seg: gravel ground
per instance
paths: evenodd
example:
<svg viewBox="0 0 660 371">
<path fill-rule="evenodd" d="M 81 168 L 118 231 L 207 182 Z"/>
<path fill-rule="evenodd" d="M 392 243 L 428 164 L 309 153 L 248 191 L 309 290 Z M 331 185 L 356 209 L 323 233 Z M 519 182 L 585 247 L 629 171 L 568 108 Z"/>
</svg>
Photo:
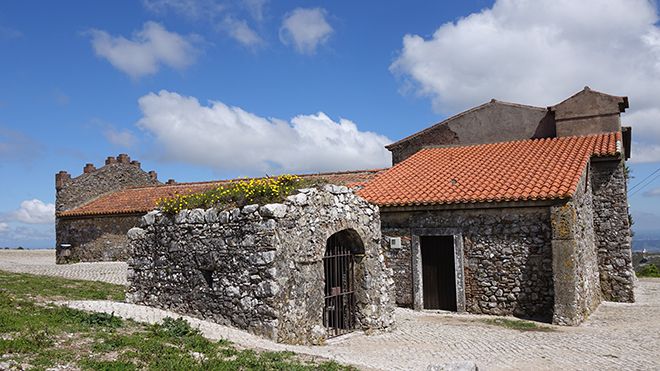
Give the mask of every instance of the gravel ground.
<svg viewBox="0 0 660 371">
<path fill-rule="evenodd" d="M 18 273 L 28 273 L 40 275 L 55 276 L 72 279 L 99 281 L 123 285 L 127 285 L 126 275 L 127 267 L 126 263 L 122 262 L 79 263 L 66 265 L 55 265 L 55 250 L 0 250 L 0 270 Z"/>
<path fill-rule="evenodd" d="M 519 369 L 528 370 L 616 370 L 620 369 L 643 370 L 660 370 L 660 279 L 640 279 L 636 287 L 637 303 L 629 304 L 604 302 L 586 322 L 578 327 L 552 327 L 555 331 L 547 332 L 533 331 L 523 332 L 486 324 L 484 320 L 493 317 L 430 312 L 418 312 L 401 308 L 396 309 L 397 328 L 391 332 L 367 336 L 358 332 L 332 340 L 325 346 L 292 346 L 275 343 L 233 328 L 183 316 L 212 339 L 228 339 L 243 347 L 258 348 L 277 351 L 286 350 L 318 356 L 367 369 L 410 370 L 427 370 L 430 366 L 462 361 L 473 361 L 483 370 Z M 125 263 L 84 263 L 66 266 L 54 266 L 54 254 L 41 251 L 12 252 L 0 251 L 0 269 L 28 273 L 55 275 L 70 278 L 97 279 L 115 283 L 125 282 Z M 143 322 L 155 323 L 167 316 L 180 317 L 174 313 L 149 307 L 106 301 L 73 301 L 64 303 L 73 308 L 110 313 Z"/>
</svg>

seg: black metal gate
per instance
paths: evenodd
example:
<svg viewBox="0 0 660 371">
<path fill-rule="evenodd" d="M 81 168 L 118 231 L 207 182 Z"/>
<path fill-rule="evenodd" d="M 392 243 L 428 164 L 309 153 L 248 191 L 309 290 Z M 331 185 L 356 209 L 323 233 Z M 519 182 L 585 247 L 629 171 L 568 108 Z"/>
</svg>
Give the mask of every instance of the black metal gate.
<svg viewBox="0 0 660 371">
<path fill-rule="evenodd" d="M 354 281 L 353 266 L 353 258 L 350 247 L 342 244 L 338 235 L 334 234 L 328 239 L 325 255 L 323 259 L 325 275 L 325 295 L 324 324 L 326 328 L 328 337 L 332 337 L 344 334 L 350 332 L 354 329 L 355 315 Z"/>
</svg>

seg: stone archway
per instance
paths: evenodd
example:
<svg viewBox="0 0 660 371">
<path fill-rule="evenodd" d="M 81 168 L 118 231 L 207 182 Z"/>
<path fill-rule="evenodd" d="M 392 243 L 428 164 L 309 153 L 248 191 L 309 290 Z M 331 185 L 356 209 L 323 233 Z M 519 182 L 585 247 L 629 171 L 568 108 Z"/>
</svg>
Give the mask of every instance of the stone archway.
<svg viewBox="0 0 660 371">
<path fill-rule="evenodd" d="M 202 209 L 184 210 L 175 216 L 156 214 L 141 228 L 131 229 L 128 234 L 133 255 L 131 266 L 135 273 L 130 279 L 129 298 L 132 302 L 174 309 L 235 326 L 280 342 L 295 344 L 320 344 L 335 334 L 327 331 L 325 326 L 340 330 L 362 330 L 368 333 L 391 328 L 393 324 L 393 287 L 392 271 L 386 267 L 381 247 L 380 221 L 377 207 L 366 202 L 344 187 L 327 185 L 321 189 L 305 189 L 290 197 L 282 204 L 250 205 L 230 210 Z M 328 285 L 327 290 L 345 291 L 350 298 L 333 309 L 342 314 L 343 323 L 324 321 L 325 291 L 324 256 L 328 250 L 328 241 L 344 249 L 336 251 L 345 257 L 340 264 L 352 265 L 352 269 L 342 268 L 339 282 Z M 154 256 L 164 256 L 165 269 L 177 274 L 160 275 L 161 265 L 153 263 Z"/>
<path fill-rule="evenodd" d="M 353 331 L 356 327 L 355 270 L 354 266 L 355 260 L 364 256 L 364 244 L 358 233 L 353 229 L 345 229 L 333 234 L 327 239 L 325 253 L 323 257 L 324 280 L 325 284 L 324 291 L 323 324 L 329 337 L 338 336 Z"/>
</svg>

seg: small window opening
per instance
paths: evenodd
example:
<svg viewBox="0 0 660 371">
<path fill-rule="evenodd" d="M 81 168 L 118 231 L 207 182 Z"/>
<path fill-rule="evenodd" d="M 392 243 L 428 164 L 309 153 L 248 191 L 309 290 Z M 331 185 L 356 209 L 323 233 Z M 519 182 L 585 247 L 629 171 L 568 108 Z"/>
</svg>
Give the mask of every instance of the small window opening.
<svg viewBox="0 0 660 371">
<path fill-rule="evenodd" d="M 213 272 L 212 270 L 200 269 L 199 269 L 207 284 L 209 288 L 213 288 L 213 277 L 212 279 Z"/>
</svg>

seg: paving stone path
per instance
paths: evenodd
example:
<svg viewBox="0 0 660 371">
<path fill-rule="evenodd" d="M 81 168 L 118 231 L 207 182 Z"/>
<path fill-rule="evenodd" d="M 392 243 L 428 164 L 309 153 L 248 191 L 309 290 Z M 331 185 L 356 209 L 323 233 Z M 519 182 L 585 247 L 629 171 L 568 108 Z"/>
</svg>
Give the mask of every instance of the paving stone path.
<svg viewBox="0 0 660 371">
<path fill-rule="evenodd" d="M 485 320 L 493 317 L 412 311 L 400 308 L 396 311 L 397 329 L 392 332 L 368 336 L 357 333 L 331 340 L 328 345 L 315 347 L 281 345 L 252 335 L 240 330 L 185 316 L 193 325 L 198 327 L 211 339 L 228 339 L 241 346 L 271 350 L 288 350 L 326 358 L 368 369 L 409 370 L 427 370 L 430 366 L 466 360 L 473 361 L 483 370 L 519 369 L 526 370 L 616 370 L 620 369 L 641 370 L 660 370 L 660 279 L 640 279 L 636 287 L 637 303 L 625 304 L 604 302 L 586 323 L 578 327 L 562 327 L 550 326 L 554 331 L 548 332 L 532 331 L 522 332 L 487 324 Z M 64 303 L 74 308 L 110 313 L 144 322 L 155 323 L 167 316 L 180 316 L 174 313 L 148 307 L 105 301 L 73 301 Z M 50 269 L 41 264 L 25 264 L 15 257 L 12 264 L 6 263 L 3 250 L 0 254 L 0 269 L 35 273 L 58 275 L 71 278 L 93 277 L 93 264 L 78 264 L 56 269 Z M 107 281 L 120 281 L 120 277 L 110 278 L 108 264 L 119 266 L 120 263 L 98 263 L 100 274 L 95 276 Z M 81 274 L 71 273 L 77 269 Z"/>
<path fill-rule="evenodd" d="M 55 250 L 0 250 L 0 270 L 18 273 L 28 273 L 41 275 L 56 276 L 65 278 L 106 282 L 115 284 L 126 285 L 127 283 L 126 275 L 127 267 L 126 263 L 120 262 L 81 263 L 66 265 L 55 265 Z"/>
</svg>

